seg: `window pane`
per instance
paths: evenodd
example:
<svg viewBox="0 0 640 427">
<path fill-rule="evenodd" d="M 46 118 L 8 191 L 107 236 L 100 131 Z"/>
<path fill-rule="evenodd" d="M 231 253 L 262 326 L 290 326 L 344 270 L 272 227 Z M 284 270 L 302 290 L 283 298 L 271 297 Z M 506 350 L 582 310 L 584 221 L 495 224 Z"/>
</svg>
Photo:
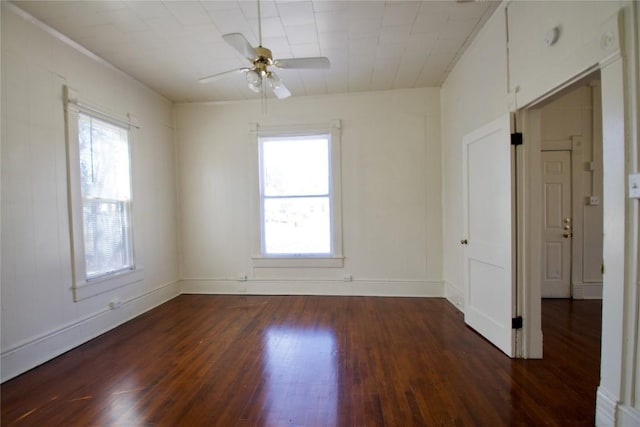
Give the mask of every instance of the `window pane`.
<svg viewBox="0 0 640 427">
<path fill-rule="evenodd" d="M 84 237 L 87 278 L 95 277 L 107 273 L 121 270 L 132 265 L 129 247 L 127 240 L 128 222 L 126 203 L 119 201 L 105 201 L 97 199 L 84 199 L 83 204 Z"/>
<path fill-rule="evenodd" d="M 311 138 L 266 138 L 262 140 L 263 191 L 265 196 L 321 195 L 329 195 L 329 147 L 328 136 L 315 136 Z"/>
<path fill-rule="evenodd" d="M 265 253 L 273 255 L 278 254 L 331 254 L 331 235 L 330 206 L 329 197 L 310 197 L 308 198 L 281 198 L 264 200 L 264 227 Z"/>
<path fill-rule="evenodd" d="M 87 198 L 96 197 L 121 200 L 128 200 L 130 196 L 130 177 L 128 139 L 127 130 L 122 128 L 80 113 L 79 120 L 79 143 L 80 155 L 81 189 L 83 197 Z"/>
</svg>

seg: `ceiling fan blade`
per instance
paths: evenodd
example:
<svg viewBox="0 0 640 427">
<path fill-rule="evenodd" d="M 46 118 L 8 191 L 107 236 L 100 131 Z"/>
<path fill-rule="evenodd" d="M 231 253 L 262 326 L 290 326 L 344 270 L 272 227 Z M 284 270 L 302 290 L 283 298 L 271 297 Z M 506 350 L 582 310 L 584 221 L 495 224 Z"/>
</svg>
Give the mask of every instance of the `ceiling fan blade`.
<svg viewBox="0 0 640 427">
<path fill-rule="evenodd" d="M 240 69 L 231 70 L 207 76 L 204 77 L 198 80 L 199 83 L 209 83 L 227 75 L 236 73 L 241 72 L 245 72 L 249 70 L 249 68 L 238 68 Z"/>
<path fill-rule="evenodd" d="M 222 37 L 229 45 L 235 49 L 251 62 L 255 59 L 256 53 L 254 49 L 242 33 L 229 33 L 222 36 Z"/>
<path fill-rule="evenodd" d="M 328 58 L 324 57 L 305 57 L 303 58 L 293 58 L 279 59 L 273 62 L 275 67 L 282 69 L 326 69 L 330 68 L 330 63 Z"/>
<path fill-rule="evenodd" d="M 283 99 L 287 98 L 291 96 L 291 92 L 288 89 L 284 84 L 282 84 L 276 88 L 272 88 L 273 93 L 275 94 L 278 99 Z"/>
<path fill-rule="evenodd" d="M 278 76 L 275 73 L 271 72 L 267 76 L 267 80 L 273 92 L 278 99 L 284 99 L 292 95 L 291 93 Z"/>
</svg>

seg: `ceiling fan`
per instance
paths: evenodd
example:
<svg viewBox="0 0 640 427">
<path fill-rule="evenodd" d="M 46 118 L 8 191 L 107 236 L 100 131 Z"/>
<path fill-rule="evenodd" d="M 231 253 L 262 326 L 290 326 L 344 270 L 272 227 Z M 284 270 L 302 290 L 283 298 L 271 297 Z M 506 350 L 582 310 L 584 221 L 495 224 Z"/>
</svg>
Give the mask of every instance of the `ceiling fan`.
<svg viewBox="0 0 640 427">
<path fill-rule="evenodd" d="M 244 35 L 240 33 L 229 33 L 221 37 L 232 47 L 249 60 L 252 66 L 227 71 L 200 78 L 199 83 L 208 83 L 230 74 L 244 73 L 248 84 L 249 89 L 257 93 L 264 92 L 266 84 L 278 99 L 283 99 L 288 97 L 292 94 L 272 69 L 272 67 L 280 69 L 328 69 L 330 65 L 329 59 L 325 57 L 313 57 L 273 59 L 271 50 L 262 46 L 262 38 L 260 8 L 260 0 L 257 0 L 258 6 L 259 45 L 253 48 Z"/>
</svg>

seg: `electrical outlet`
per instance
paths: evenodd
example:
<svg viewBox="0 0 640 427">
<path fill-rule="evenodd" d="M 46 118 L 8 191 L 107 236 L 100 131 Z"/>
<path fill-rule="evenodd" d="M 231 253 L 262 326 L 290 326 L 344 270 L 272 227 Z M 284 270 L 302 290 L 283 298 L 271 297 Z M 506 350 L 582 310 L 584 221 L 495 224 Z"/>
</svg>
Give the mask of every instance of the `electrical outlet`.
<svg viewBox="0 0 640 427">
<path fill-rule="evenodd" d="M 630 174 L 628 178 L 629 182 L 628 181 L 629 187 L 629 198 L 640 198 L 640 173 L 635 173 L 637 174 Z"/>
<path fill-rule="evenodd" d="M 238 281 L 244 282 L 248 280 L 248 276 L 245 274 L 240 274 L 238 278 Z"/>
<path fill-rule="evenodd" d="M 343 278 L 344 281 L 347 282 L 351 282 L 353 280 L 353 276 L 351 275 L 345 275 Z"/>
</svg>

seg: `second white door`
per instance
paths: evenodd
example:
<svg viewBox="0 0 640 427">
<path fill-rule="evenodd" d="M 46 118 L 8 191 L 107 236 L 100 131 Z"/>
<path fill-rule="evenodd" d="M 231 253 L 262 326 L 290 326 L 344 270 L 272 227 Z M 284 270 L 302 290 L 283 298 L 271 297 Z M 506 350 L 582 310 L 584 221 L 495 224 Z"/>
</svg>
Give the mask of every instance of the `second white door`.
<svg viewBox="0 0 640 427">
<path fill-rule="evenodd" d="M 571 298 L 571 243 L 573 232 L 573 220 L 571 210 L 571 151 L 543 151 L 541 164 L 543 184 L 543 227 L 542 264 L 542 298 Z"/>
</svg>

